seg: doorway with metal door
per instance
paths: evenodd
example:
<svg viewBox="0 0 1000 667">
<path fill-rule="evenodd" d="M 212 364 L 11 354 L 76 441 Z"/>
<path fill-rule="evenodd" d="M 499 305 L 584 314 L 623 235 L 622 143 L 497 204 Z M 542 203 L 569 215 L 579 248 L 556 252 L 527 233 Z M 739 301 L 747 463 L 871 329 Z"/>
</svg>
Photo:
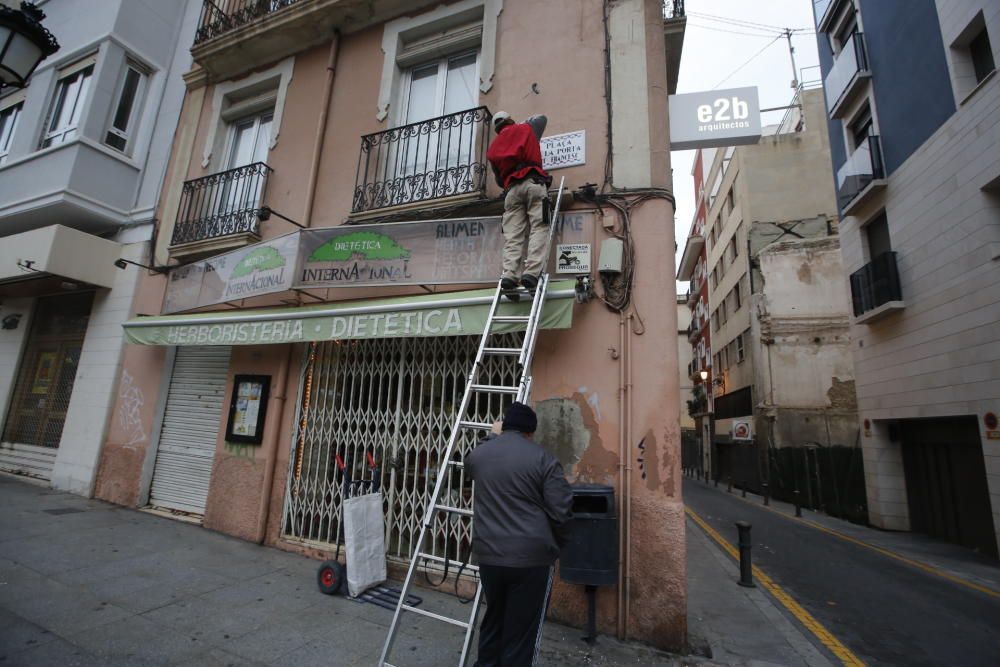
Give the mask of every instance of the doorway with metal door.
<svg viewBox="0 0 1000 667">
<path fill-rule="evenodd" d="M 977 420 L 974 416 L 904 420 L 899 425 L 911 529 L 936 538 L 971 548 L 997 558 L 998 553 L 984 458 Z"/>
<path fill-rule="evenodd" d="M 151 506 L 199 516 L 204 514 L 210 484 L 217 439 L 222 417 L 231 351 L 229 346 L 212 346 L 208 347 L 178 347 L 175 357 L 158 441 L 150 492 L 149 502 Z"/>
<path fill-rule="evenodd" d="M 62 436 L 93 301 L 93 292 L 78 294 L 40 297 L 37 301 L 26 345 L 21 355 L 20 366 L 3 433 L 3 444 L 0 448 L 0 469 L 49 480 Z"/>
</svg>

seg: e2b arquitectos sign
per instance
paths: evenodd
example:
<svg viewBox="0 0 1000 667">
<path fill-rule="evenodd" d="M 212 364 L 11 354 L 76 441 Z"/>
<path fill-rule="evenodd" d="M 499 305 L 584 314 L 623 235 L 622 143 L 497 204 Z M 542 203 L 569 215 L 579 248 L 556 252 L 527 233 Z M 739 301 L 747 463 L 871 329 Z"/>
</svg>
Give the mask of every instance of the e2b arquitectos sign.
<svg viewBox="0 0 1000 667">
<path fill-rule="evenodd" d="M 756 144 L 761 136 L 761 121 L 757 87 L 741 88 L 673 95 L 669 96 L 671 150 L 680 150 Z"/>
</svg>

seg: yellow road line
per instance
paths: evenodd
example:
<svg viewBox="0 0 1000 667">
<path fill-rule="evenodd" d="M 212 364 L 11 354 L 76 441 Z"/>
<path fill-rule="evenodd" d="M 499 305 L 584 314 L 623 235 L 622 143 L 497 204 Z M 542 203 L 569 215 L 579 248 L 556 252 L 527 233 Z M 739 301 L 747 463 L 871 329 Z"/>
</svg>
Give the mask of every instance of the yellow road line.
<svg viewBox="0 0 1000 667">
<path fill-rule="evenodd" d="M 753 566 L 753 574 L 756 580 L 773 596 L 798 620 L 828 649 L 846 666 L 853 667 L 864 667 L 865 663 L 859 658 L 767 575 L 756 566 Z M 696 523 L 734 559 L 739 560 L 739 552 L 715 530 L 693 511 L 689 507 L 685 507 L 685 512 Z"/>
<path fill-rule="evenodd" d="M 791 516 L 772 507 L 757 504 L 748 499 L 740 497 L 738 499 L 774 513 L 785 518 L 808 526 L 848 542 L 858 545 L 946 580 L 996 598 L 1000 598 L 1000 591 L 988 587 L 962 578 L 930 565 L 909 558 L 883 547 L 878 546 L 850 536 L 807 519 Z"/>
</svg>

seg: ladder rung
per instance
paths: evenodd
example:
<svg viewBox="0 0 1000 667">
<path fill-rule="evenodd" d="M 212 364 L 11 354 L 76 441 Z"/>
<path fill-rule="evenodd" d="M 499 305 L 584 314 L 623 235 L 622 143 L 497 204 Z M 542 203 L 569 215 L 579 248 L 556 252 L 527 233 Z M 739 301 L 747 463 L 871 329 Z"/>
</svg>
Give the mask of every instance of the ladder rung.
<svg viewBox="0 0 1000 667">
<path fill-rule="evenodd" d="M 518 387 L 503 386 L 495 385 L 471 384 L 470 387 L 473 391 L 492 393 L 513 394 L 517 394 L 519 389 Z"/>
<path fill-rule="evenodd" d="M 442 505 L 435 505 L 434 508 L 435 511 L 440 511 L 444 512 L 457 514 L 470 517 L 474 516 L 474 512 L 472 510 Z"/>
<path fill-rule="evenodd" d="M 421 552 L 417 554 L 418 558 L 444 563 L 446 559 L 442 557 Z M 479 571 L 478 565 L 470 564 L 466 564 L 463 569 L 471 571 Z M 455 559 L 449 559 L 451 563 L 456 563 Z M 458 567 L 461 567 L 460 563 Z"/>
<path fill-rule="evenodd" d="M 488 347 L 483 349 L 483 354 L 520 356 L 522 350 L 519 348 Z"/>
<path fill-rule="evenodd" d="M 526 315 L 494 315 L 491 322 L 508 323 L 524 323 L 529 322 L 530 316 Z"/>
<path fill-rule="evenodd" d="M 401 608 L 407 611 L 413 612 L 430 618 L 458 626 L 458 627 L 467 628 L 469 627 L 469 623 L 448 617 L 416 607 L 406 604 L 402 604 Z"/>
<path fill-rule="evenodd" d="M 458 422 L 458 426 L 461 428 L 466 428 L 480 430 L 489 430 L 492 428 L 492 424 L 488 423 L 468 421 L 463 420 Z"/>
</svg>

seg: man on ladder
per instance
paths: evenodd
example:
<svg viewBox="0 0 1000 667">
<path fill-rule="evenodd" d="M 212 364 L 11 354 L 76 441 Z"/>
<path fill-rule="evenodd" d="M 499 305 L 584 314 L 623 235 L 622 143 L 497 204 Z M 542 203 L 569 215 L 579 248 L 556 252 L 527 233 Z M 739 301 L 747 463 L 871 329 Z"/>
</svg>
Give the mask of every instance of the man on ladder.
<svg viewBox="0 0 1000 667">
<path fill-rule="evenodd" d="M 512 301 L 519 298 L 515 291 L 519 284 L 531 292 L 535 291 L 546 257 L 548 235 L 543 208 L 548 196 L 547 190 L 553 179 L 542 169 L 542 158 L 539 140 L 547 123 L 546 117 L 541 115 L 532 116 L 524 123 L 515 123 L 508 112 L 498 111 L 493 117 L 493 126 L 497 135 L 486 152 L 498 185 L 505 190 L 504 209 L 501 225 L 505 240 L 503 252 L 503 269 L 501 286 Z M 526 237 L 528 241 L 527 257 L 523 249 Z"/>
<path fill-rule="evenodd" d="M 476 485 L 476 511 L 473 523 L 473 553 L 477 560 L 487 607 L 481 623 L 477 667 L 530 667 L 534 663 L 552 577 L 552 567 L 566 538 L 566 531 L 571 514 L 572 492 L 559 462 L 554 456 L 531 439 L 537 425 L 537 418 L 531 407 L 515 401 L 510 407 L 503 420 L 501 435 L 485 440 L 466 457 L 465 465 Z"/>
</svg>

